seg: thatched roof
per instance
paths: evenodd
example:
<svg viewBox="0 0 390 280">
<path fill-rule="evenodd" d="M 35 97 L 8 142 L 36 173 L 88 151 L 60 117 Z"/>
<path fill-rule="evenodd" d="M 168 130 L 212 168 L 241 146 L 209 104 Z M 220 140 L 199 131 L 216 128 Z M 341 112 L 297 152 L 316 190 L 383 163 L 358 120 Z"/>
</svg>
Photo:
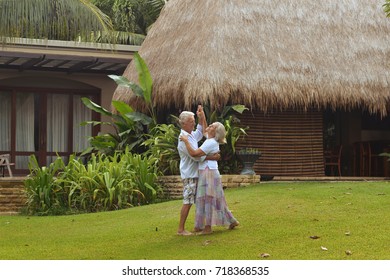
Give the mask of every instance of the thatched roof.
<svg viewBox="0 0 390 280">
<path fill-rule="evenodd" d="M 299 0 L 278 1 L 270 0 L 170 0 L 147 36 L 139 52 L 149 66 L 154 83 L 153 95 L 156 106 L 161 109 L 171 106 L 188 110 L 193 104 L 210 102 L 212 106 L 222 106 L 228 103 L 241 104 L 267 111 L 275 108 L 282 109 L 289 107 L 326 107 L 350 109 L 363 107 L 371 112 L 386 115 L 390 93 L 390 18 L 386 18 L 382 8 L 383 1 L 351 0 L 329 0 L 325 1 Z M 130 102 L 131 93 L 124 88 L 117 88 L 113 98 L 136 104 L 133 98 Z M 134 65 L 130 64 L 123 75 L 136 82 L 138 78 Z"/>
</svg>

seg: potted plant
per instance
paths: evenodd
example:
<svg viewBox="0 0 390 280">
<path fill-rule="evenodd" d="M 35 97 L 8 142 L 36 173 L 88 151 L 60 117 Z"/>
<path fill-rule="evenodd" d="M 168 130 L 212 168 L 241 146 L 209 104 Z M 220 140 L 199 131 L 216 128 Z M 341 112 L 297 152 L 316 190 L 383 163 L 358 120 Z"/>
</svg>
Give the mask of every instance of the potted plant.
<svg viewBox="0 0 390 280">
<path fill-rule="evenodd" d="M 261 152 L 256 148 L 242 148 L 244 149 L 240 149 L 237 153 L 238 158 L 240 159 L 243 165 L 243 169 L 240 174 L 243 175 L 255 175 L 255 171 L 254 171 L 253 167 L 258 158 L 261 156 Z"/>
</svg>

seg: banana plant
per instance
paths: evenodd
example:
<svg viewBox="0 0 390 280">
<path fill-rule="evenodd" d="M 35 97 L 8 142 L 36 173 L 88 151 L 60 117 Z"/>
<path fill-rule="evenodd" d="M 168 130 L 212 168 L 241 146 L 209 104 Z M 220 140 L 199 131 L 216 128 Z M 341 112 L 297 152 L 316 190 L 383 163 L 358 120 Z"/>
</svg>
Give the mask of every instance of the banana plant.
<svg viewBox="0 0 390 280">
<path fill-rule="evenodd" d="M 131 89 L 134 94 L 144 100 L 146 106 L 149 114 L 152 120 L 151 126 L 154 127 L 157 123 L 157 119 L 152 97 L 153 83 L 151 75 L 149 70 L 145 62 L 139 54 L 135 52 L 133 60 L 138 74 L 138 80 L 139 84 L 134 83 L 130 81 L 124 76 L 110 75 L 108 76 L 116 82 L 118 86 L 126 87 Z"/>
<path fill-rule="evenodd" d="M 142 144 L 145 139 L 145 127 L 149 126 L 152 122 L 151 118 L 145 114 L 134 111 L 132 107 L 121 101 L 113 101 L 112 104 L 118 113 L 112 113 L 101 106 L 93 102 L 87 98 L 82 98 L 82 102 L 89 108 L 94 111 L 113 119 L 112 123 L 108 122 L 88 121 L 81 124 L 84 125 L 88 124 L 97 125 L 108 125 L 114 128 L 115 133 L 109 133 L 102 135 L 95 136 L 90 138 L 91 147 L 87 148 L 83 153 L 83 155 L 98 151 L 107 154 L 113 155 L 115 151 L 123 151 L 126 147 L 135 152 L 142 152 L 143 150 Z"/>
<path fill-rule="evenodd" d="M 139 153 L 144 153 L 145 147 L 141 144 L 148 138 L 147 134 L 150 129 L 156 126 L 157 122 L 156 113 L 152 104 L 152 86 L 153 82 L 147 66 L 145 62 L 137 52 L 134 56 L 134 62 L 138 73 L 139 81 L 139 85 L 129 81 L 126 77 L 114 75 L 108 75 L 120 86 L 130 88 L 135 95 L 143 99 L 148 109 L 149 116 L 133 109 L 130 105 L 120 101 L 113 101 L 112 104 L 115 109 L 116 113 L 113 113 L 87 98 L 82 98 L 82 102 L 90 109 L 102 115 L 110 117 L 113 121 L 112 123 L 108 122 L 90 121 L 82 123 L 82 125 L 90 124 L 93 125 L 111 125 L 114 129 L 116 133 L 109 133 L 102 135 L 95 136 L 90 138 L 91 147 L 87 148 L 81 155 L 89 154 L 93 152 L 100 152 L 106 154 L 112 155 L 117 151 L 123 151 L 127 146 L 132 152 Z"/>
</svg>

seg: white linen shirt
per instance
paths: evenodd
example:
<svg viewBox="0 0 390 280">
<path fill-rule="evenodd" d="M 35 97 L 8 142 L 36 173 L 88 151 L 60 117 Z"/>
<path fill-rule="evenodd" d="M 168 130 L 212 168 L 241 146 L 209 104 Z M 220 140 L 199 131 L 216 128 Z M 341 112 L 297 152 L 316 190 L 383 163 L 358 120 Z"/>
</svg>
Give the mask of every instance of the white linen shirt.
<svg viewBox="0 0 390 280">
<path fill-rule="evenodd" d="M 199 158 L 195 158 L 190 156 L 184 142 L 179 139 L 177 148 L 180 156 L 180 174 L 182 179 L 194 178 L 198 178 L 198 166 L 199 168 L 198 162 L 204 160 L 205 156 Z M 198 143 L 203 137 L 203 127 L 198 123 L 196 130 L 190 134 L 182 129 L 179 135 L 188 135 L 188 140 L 191 146 L 194 150 L 198 149 Z"/>
<path fill-rule="evenodd" d="M 219 143 L 214 139 L 216 138 L 210 138 L 206 140 L 205 141 L 201 146 L 200 149 L 207 155 L 217 153 L 219 152 Z M 215 160 L 206 160 L 199 163 L 199 169 L 202 170 L 206 169 L 207 167 L 210 169 L 218 169 L 218 162 Z"/>
</svg>

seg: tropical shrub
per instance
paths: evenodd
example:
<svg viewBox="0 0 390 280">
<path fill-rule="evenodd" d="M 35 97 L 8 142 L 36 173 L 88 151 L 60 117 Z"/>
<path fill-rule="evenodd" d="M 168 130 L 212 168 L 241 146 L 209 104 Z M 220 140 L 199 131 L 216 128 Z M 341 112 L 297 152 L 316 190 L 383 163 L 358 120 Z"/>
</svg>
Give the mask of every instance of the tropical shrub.
<svg viewBox="0 0 390 280">
<path fill-rule="evenodd" d="M 90 161 L 85 165 L 75 158 L 71 159 L 63 172 L 59 174 L 57 182 L 64 190 L 68 197 L 68 208 L 77 211 L 82 211 L 93 212 L 107 210 L 115 210 L 129 207 L 131 204 L 128 198 L 137 190 L 132 180 L 131 174 L 127 172 L 120 163 L 116 161 L 116 155 L 112 158 L 101 155 L 92 154 Z"/>
<path fill-rule="evenodd" d="M 138 205 L 142 205 L 155 202 L 162 190 L 157 180 L 158 172 L 156 158 L 130 153 L 127 149 L 125 153 L 117 153 L 112 156 L 108 156 L 101 154 L 92 154 L 90 160 L 85 166 L 79 158 L 71 156 L 66 166 L 60 156 L 48 167 L 39 167 L 34 156 L 30 157 L 30 174 L 25 183 L 28 198 L 27 213 L 42 215 L 102 211 L 122 209 Z"/>
<path fill-rule="evenodd" d="M 158 176 L 162 174 L 158 170 L 158 161 L 155 157 L 151 156 L 134 154 L 132 155 L 126 153 L 121 156 L 121 161 L 124 165 L 126 169 L 133 173 L 132 178 L 136 186 L 139 194 L 130 201 L 138 204 L 136 205 L 148 204 L 154 202 L 158 196 L 162 194 L 162 189 L 157 182 Z"/>
<path fill-rule="evenodd" d="M 158 124 L 151 130 L 149 135 L 149 139 L 144 142 L 144 144 L 147 148 L 146 154 L 158 159 L 157 165 L 160 172 L 165 175 L 176 175 L 180 174 L 179 166 L 180 158 L 177 148 L 178 137 L 180 133 L 180 129 L 173 124 Z"/>
<path fill-rule="evenodd" d="M 152 79 L 146 64 L 139 54 L 135 52 L 134 57 L 134 61 L 139 77 L 139 85 L 129 81 L 126 77 L 114 75 L 108 75 L 120 86 L 130 88 L 134 94 L 143 100 L 147 108 L 149 116 L 140 112 L 135 111 L 131 106 L 121 101 L 113 101 L 112 104 L 116 112 L 114 113 L 111 112 L 87 98 L 82 98 L 83 103 L 92 110 L 106 116 L 112 118 L 114 122 L 99 122 L 93 121 L 85 122 L 82 124 L 103 125 L 108 125 L 114 128 L 115 134 L 110 133 L 96 136 L 90 138 L 90 142 L 91 146 L 83 152 L 83 155 L 95 152 L 111 155 L 118 151 L 123 151 L 128 148 L 135 153 L 142 154 L 145 150 L 142 144 L 147 138 L 147 134 L 157 123 L 156 113 L 152 101 Z"/>
<path fill-rule="evenodd" d="M 47 167 L 46 166 L 40 167 L 36 158 L 33 154 L 29 160 L 29 167 L 30 173 L 24 182 L 25 186 L 25 190 L 27 197 L 27 205 L 26 209 L 28 213 L 36 213 L 42 215 L 53 213 L 57 214 L 61 214 L 66 211 L 63 206 L 66 202 L 66 195 L 58 184 L 56 184 L 55 177 L 58 172 L 64 168 L 64 164 L 62 159 L 60 156 Z"/>
<path fill-rule="evenodd" d="M 142 144 L 146 139 L 145 128 L 152 123 L 152 119 L 148 116 L 142 113 L 134 111 L 130 106 L 123 102 L 119 101 L 113 101 L 112 104 L 118 113 L 112 113 L 101 106 L 84 97 L 82 101 L 88 108 L 103 115 L 110 117 L 114 122 L 106 122 L 92 121 L 84 122 L 83 125 L 89 124 L 96 125 L 110 125 L 115 131 L 115 133 L 109 133 L 96 136 L 90 138 L 90 146 L 81 155 L 87 155 L 93 153 L 100 153 L 108 155 L 112 155 L 116 152 L 123 151 L 127 148 L 131 151 L 137 153 L 142 153 L 145 151 Z"/>
</svg>

